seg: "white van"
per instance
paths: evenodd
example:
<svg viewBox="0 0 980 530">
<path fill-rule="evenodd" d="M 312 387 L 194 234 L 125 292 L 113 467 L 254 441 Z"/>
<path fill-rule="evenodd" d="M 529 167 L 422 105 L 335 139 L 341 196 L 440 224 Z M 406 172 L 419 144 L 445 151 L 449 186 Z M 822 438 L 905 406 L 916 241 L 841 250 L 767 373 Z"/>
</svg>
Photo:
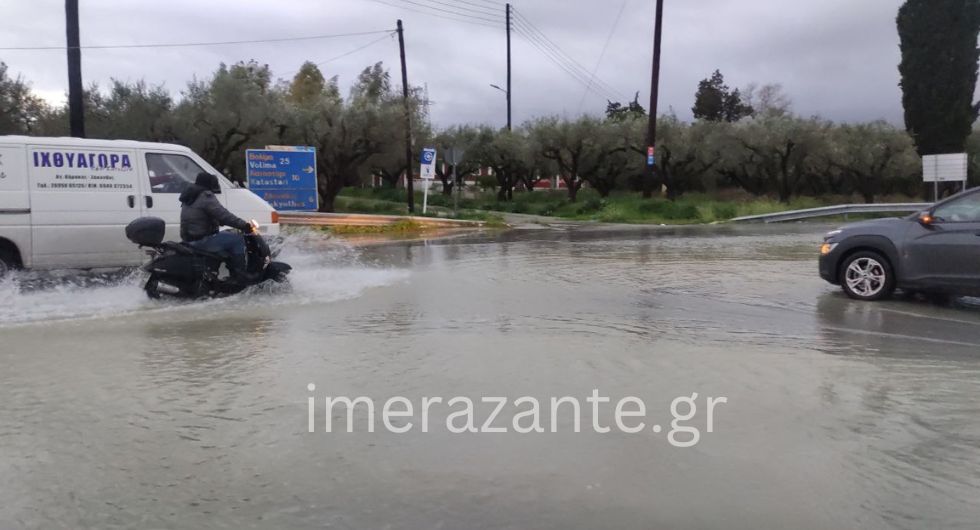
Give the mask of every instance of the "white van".
<svg viewBox="0 0 980 530">
<path fill-rule="evenodd" d="M 278 214 L 269 204 L 248 190 L 234 186 L 204 160 L 185 146 L 128 141 L 0 136 L 0 277 L 13 267 L 44 269 L 65 268 L 104 268 L 140 265 L 145 255 L 125 237 L 124 228 L 130 221 L 142 216 L 161 217 L 167 222 L 167 240 L 179 240 L 180 207 L 178 196 L 202 171 L 218 175 L 222 190 L 218 196 L 226 208 L 241 218 L 258 220 L 264 235 L 279 235 Z"/>
</svg>

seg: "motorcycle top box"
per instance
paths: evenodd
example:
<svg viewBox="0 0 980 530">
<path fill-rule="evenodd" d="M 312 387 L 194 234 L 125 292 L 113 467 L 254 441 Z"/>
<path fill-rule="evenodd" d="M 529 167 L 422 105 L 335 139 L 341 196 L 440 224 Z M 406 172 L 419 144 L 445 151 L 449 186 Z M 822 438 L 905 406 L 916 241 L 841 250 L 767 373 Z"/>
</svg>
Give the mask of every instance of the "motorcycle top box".
<svg viewBox="0 0 980 530">
<path fill-rule="evenodd" d="M 161 245 L 165 236 L 166 224 L 163 219 L 155 217 L 142 217 L 131 222 L 125 229 L 126 237 L 132 242 L 138 245 L 148 247 L 157 247 Z"/>
</svg>

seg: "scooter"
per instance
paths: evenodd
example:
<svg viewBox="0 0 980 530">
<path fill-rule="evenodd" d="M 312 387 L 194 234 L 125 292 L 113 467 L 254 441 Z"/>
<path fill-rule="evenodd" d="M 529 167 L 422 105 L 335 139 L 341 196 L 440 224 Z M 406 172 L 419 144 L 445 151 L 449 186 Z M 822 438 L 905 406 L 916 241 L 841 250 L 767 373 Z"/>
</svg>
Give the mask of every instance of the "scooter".
<svg viewBox="0 0 980 530">
<path fill-rule="evenodd" d="M 147 248 L 150 260 L 143 268 L 150 275 L 143 289 L 152 300 L 167 297 L 183 299 L 217 298 L 237 294 L 249 287 L 271 281 L 283 284 L 292 269 L 288 264 L 272 261 L 273 255 L 268 244 L 258 232 L 257 223 L 253 222 L 253 233 L 243 233 L 246 247 L 246 269 L 252 280 L 243 282 L 239 279 L 221 275 L 221 265 L 227 262 L 230 256 L 203 251 L 185 243 L 164 241 L 166 225 L 164 220 L 156 217 L 144 217 L 135 220 L 126 227 L 126 235 L 129 240 L 143 248 Z"/>
</svg>

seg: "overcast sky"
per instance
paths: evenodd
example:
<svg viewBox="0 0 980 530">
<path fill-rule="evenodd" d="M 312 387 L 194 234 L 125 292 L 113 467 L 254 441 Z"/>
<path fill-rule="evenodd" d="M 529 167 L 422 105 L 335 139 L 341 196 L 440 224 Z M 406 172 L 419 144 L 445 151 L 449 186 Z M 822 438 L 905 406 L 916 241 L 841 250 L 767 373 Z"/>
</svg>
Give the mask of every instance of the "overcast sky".
<svg viewBox="0 0 980 530">
<path fill-rule="evenodd" d="M 887 120 L 900 124 L 902 115 L 897 66 L 900 57 L 894 19 L 902 0 L 666 0 L 661 99 L 662 112 L 672 108 L 682 119 L 689 119 L 697 82 L 719 68 L 732 87 L 743 87 L 751 83 L 781 83 L 800 115 L 818 115 L 838 121 Z M 462 122 L 505 124 L 505 97 L 489 84 L 504 86 L 506 76 L 504 24 L 492 22 L 503 14 L 503 3 L 487 0 L 81 0 L 81 45 L 233 41 L 307 36 L 393 29 L 397 18 L 405 21 L 410 84 L 428 86 L 434 122 L 441 126 Z M 398 40 L 380 35 L 293 42 L 162 49 L 94 49 L 82 51 L 85 83 L 107 84 L 111 78 L 163 84 L 177 96 L 191 78 L 207 78 L 219 63 L 253 59 L 269 64 L 277 78 L 291 78 L 305 60 L 321 62 L 351 53 L 321 66 L 326 76 L 338 75 L 344 89 L 363 67 L 382 60 L 398 80 Z M 597 68 L 597 79 L 625 100 L 638 90 L 645 107 L 648 101 L 655 0 L 614 0 L 514 0 L 516 11 L 589 72 Z M 521 20 L 513 38 L 515 123 L 542 114 L 600 113 L 605 107 L 606 96 L 589 92 L 523 35 L 532 30 Z M 64 0 L 1 0 L 0 46 L 64 46 Z M 47 99 L 63 101 L 67 85 L 64 50 L 46 51 L 0 51 L 0 58 Z M 475 24 L 435 17 L 441 13 L 421 6 L 458 11 Z"/>
</svg>

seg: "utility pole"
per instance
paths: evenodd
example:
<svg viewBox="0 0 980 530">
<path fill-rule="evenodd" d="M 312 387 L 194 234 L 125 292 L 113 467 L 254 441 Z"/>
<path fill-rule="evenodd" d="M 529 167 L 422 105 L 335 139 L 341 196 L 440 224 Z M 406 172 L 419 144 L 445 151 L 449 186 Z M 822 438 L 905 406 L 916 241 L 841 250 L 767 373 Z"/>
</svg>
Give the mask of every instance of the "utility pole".
<svg viewBox="0 0 980 530">
<path fill-rule="evenodd" d="M 659 90 L 663 11 L 663 0 L 657 0 L 656 7 L 653 65 L 649 119 L 647 139 L 648 149 L 653 149 L 654 157 L 656 144 Z M 653 193 L 653 186 L 659 171 L 654 158 L 654 163 L 648 163 L 649 172 L 646 179 L 644 179 L 643 194 L 644 198 L 651 198 Z M 667 182 L 668 198 L 673 198 L 672 188 Z"/>
<path fill-rule="evenodd" d="M 403 90 L 403 99 L 405 118 L 406 166 L 406 177 L 407 199 L 409 213 L 415 213 L 414 198 L 413 148 L 412 141 L 411 106 L 409 96 L 410 93 L 408 81 L 403 23 L 400 18 L 397 22 L 397 28 L 400 50 L 401 67 Z"/>
<path fill-rule="evenodd" d="M 511 47 L 511 27 L 512 7 L 510 3 L 506 3 L 506 25 L 507 47 L 507 88 L 506 92 L 507 102 L 507 125 L 508 131 L 512 131 L 512 70 Z"/>
<path fill-rule="evenodd" d="M 66 20 L 67 52 L 69 91 L 69 106 L 70 134 L 74 137 L 85 138 L 83 91 L 83 85 L 81 71 L 81 56 L 78 0 L 65 0 Z"/>
</svg>

